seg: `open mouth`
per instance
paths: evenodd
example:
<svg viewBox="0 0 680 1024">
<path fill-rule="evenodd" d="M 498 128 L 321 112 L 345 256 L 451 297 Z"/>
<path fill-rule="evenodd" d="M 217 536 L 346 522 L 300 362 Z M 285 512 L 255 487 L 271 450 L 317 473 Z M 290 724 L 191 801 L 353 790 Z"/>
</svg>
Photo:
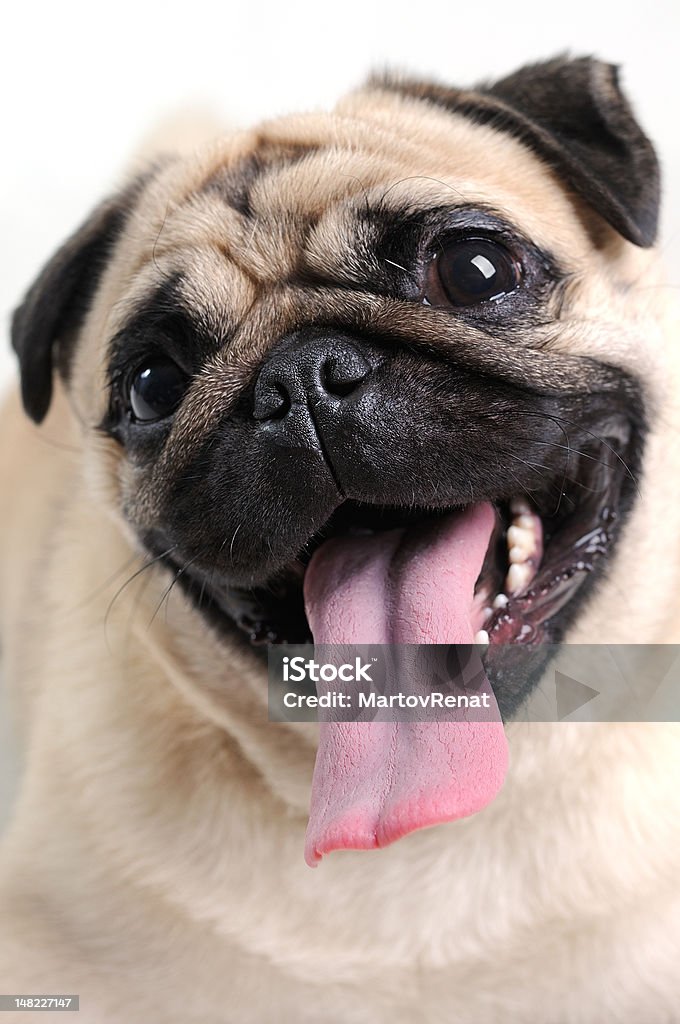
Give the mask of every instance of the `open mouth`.
<svg viewBox="0 0 680 1024">
<path fill-rule="evenodd" d="M 566 447 L 558 471 L 535 467 L 534 486 L 502 498 L 482 497 L 493 509 L 495 519 L 468 612 L 474 642 L 480 645 L 489 677 L 496 689 L 503 716 L 511 715 L 531 687 L 533 673 L 527 673 L 527 654 L 543 645 L 560 643 L 596 579 L 605 571 L 618 531 L 635 491 L 636 442 L 629 421 L 616 415 L 593 431 L 590 443 L 573 450 Z M 230 587 L 190 567 L 182 576 L 182 584 L 200 603 L 202 610 L 218 623 L 236 624 L 253 646 L 264 647 L 271 643 L 307 643 L 313 640 L 304 599 L 304 584 L 308 565 L 330 540 L 350 551 L 353 543 L 378 545 L 398 530 L 406 537 L 431 522 L 452 520 L 464 513 L 466 508 L 433 508 L 377 505 L 349 499 L 342 502 L 324 526 L 312 536 L 298 555 L 266 584 L 250 588 Z M 511 670 L 513 659 L 509 648 L 522 648 L 522 673 Z M 364 642 L 380 642 L 374 637 L 366 636 Z"/>
<path fill-rule="evenodd" d="M 545 461 L 524 455 L 522 484 L 509 466 L 503 493 L 472 491 L 470 503 L 429 506 L 379 503 L 347 497 L 284 566 L 263 584 L 242 588 L 193 563 L 169 562 L 183 588 L 213 624 L 264 652 L 271 643 L 394 644 L 405 657 L 419 644 L 478 644 L 489 717 L 471 719 L 457 712 L 446 721 L 321 721 L 305 855 L 311 866 L 332 850 L 383 847 L 413 831 L 477 813 L 493 800 L 503 785 L 509 759 L 503 721 L 515 715 L 538 683 L 549 660 L 607 568 L 635 493 L 642 434 L 629 413 L 619 407 L 593 419 L 561 447 L 549 440 Z"/>
</svg>

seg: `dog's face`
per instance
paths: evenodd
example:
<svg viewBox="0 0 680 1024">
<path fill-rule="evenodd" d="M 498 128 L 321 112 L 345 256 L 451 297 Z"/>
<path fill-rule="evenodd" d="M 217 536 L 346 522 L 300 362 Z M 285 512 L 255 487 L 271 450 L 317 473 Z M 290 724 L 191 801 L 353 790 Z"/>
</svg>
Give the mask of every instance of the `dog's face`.
<svg viewBox="0 0 680 1024">
<path fill-rule="evenodd" d="M 614 69 L 594 61 L 559 61 L 525 70 L 486 90 L 467 93 L 404 82 L 380 82 L 350 97 L 333 115 L 286 119 L 206 148 L 193 158 L 163 161 L 100 209 L 45 270 L 14 319 L 27 411 L 40 420 L 49 404 L 53 360 L 59 367 L 89 442 L 88 456 L 118 513 L 146 551 L 169 567 L 199 610 L 228 642 L 306 641 L 311 634 L 302 591 L 310 558 L 317 578 L 342 560 L 363 562 L 389 537 L 438 544 L 441 524 L 460 522 L 455 540 L 474 549 L 468 603 L 451 616 L 490 636 L 487 665 L 502 708 L 509 713 L 525 695 L 526 681 L 502 674 L 501 647 L 561 639 L 616 555 L 620 526 L 634 498 L 645 430 L 645 381 L 637 369 L 638 335 L 621 310 L 625 287 L 639 271 L 638 254 L 654 240 L 659 182 L 654 154 L 617 88 Z M 383 633 L 362 640 L 406 639 L 385 611 L 379 617 Z"/>
</svg>

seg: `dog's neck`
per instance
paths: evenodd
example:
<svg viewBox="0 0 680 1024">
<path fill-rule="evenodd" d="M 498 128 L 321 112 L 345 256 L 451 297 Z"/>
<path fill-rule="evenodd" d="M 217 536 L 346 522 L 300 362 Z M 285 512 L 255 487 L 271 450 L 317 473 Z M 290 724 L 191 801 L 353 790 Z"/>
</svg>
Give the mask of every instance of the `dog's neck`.
<svg viewBox="0 0 680 1024">
<path fill-rule="evenodd" d="M 571 829 L 577 819 L 585 835 L 605 815 L 613 769 L 633 743 L 644 747 L 651 779 L 671 737 L 642 727 L 633 737 L 625 726 L 543 724 L 510 726 L 512 768 L 505 788 L 489 808 L 471 819 L 417 833 L 378 853 L 335 854 L 314 873 L 303 864 L 303 845 L 314 753 L 314 727 L 277 725 L 267 720 L 265 673 L 247 650 L 229 653 L 175 587 L 168 608 L 154 614 L 168 583 L 165 572 L 141 573 L 111 604 L 125 577 L 113 578 L 133 553 L 125 533 L 88 501 L 73 502 L 74 520 L 64 519 L 53 555 L 62 574 L 80 573 L 77 589 L 90 598 L 77 609 L 79 644 L 63 656 L 59 688 L 46 686 L 36 698 L 32 726 L 42 737 L 41 772 L 29 784 L 42 789 L 36 799 L 61 821 L 35 853 L 52 872 L 53 862 L 107 864 L 107 875 L 96 880 L 102 891 L 138 885 L 184 919 L 183 943 L 191 942 L 191 930 L 214 929 L 216 955 L 224 955 L 222 943 L 275 961 L 292 972 L 306 958 L 319 982 L 336 978 L 339 962 L 350 979 L 380 967 L 408 968 L 414 962 L 434 968 L 490 955 L 488 949 L 504 949 L 510 934 L 524 935 L 558 913 L 562 919 L 581 914 L 580 898 L 569 901 L 570 888 L 589 884 L 615 906 L 617 881 L 606 860 L 623 835 L 565 867 L 563 880 L 530 909 L 512 900 L 506 914 L 496 913 L 504 886 L 523 890 L 533 862 L 549 863 L 560 842 L 555 829 Z M 660 808 L 668 798 L 658 787 L 636 814 L 641 878 L 651 877 L 644 836 L 663 816 Z M 526 844 L 526 818 L 549 794 L 571 808 L 570 821 L 531 817 L 531 847 Z M 398 892 L 401 916 L 410 920 L 402 942 L 396 941 L 391 916 L 384 911 Z M 14 836 L 30 826 L 31 801 L 23 801 Z M 77 861 L 63 848 L 52 850 L 55 838 L 81 847 Z M 63 878 L 64 901 L 82 880 Z M 470 863 L 477 864 L 475 887 L 470 887 Z M 361 907 L 362 935 L 356 932 L 357 906 Z M 365 954 L 380 949 L 379 964 Z M 437 885 L 425 882 L 436 871 Z M 450 897 L 442 904 L 442 884 Z M 615 825 L 625 831 L 628 818 Z M 404 877 L 414 880 L 404 891 Z"/>
</svg>

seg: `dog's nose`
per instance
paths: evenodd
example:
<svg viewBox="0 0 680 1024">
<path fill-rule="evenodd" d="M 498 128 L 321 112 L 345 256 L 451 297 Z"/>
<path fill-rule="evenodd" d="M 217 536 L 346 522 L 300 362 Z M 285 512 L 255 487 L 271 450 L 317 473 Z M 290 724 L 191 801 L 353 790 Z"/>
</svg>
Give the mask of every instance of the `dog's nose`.
<svg viewBox="0 0 680 1024">
<path fill-rule="evenodd" d="M 298 407 L 303 406 L 313 414 L 314 409 L 321 406 L 325 409 L 334 404 L 343 402 L 358 391 L 366 381 L 373 369 L 371 363 L 353 342 L 341 336 L 327 336 L 308 342 L 298 342 L 294 339 L 279 347 L 260 372 L 254 389 L 253 418 L 258 421 L 293 421 Z"/>
</svg>

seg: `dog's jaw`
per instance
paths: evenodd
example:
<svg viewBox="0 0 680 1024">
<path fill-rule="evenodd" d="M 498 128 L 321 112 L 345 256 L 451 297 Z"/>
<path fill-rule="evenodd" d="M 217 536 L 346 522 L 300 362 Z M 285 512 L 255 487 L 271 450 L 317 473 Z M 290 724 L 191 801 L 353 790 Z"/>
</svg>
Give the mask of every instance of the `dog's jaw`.
<svg viewBox="0 0 680 1024">
<path fill-rule="evenodd" d="M 542 441 L 539 433 L 537 450 L 544 458 L 528 483 L 534 490 L 509 498 L 490 490 L 480 496 L 496 507 L 496 523 L 476 585 L 472 638 L 489 646 L 485 658 L 505 718 L 514 715 L 535 684 L 543 664 L 540 653 L 544 645 L 561 641 L 605 576 L 616 553 L 618 536 L 635 498 L 644 433 L 641 402 L 634 399 L 634 383 L 624 377 L 610 376 L 611 398 L 596 402 L 597 413 L 577 424 L 573 413 L 567 415 L 568 433 Z M 437 510 L 427 506 L 398 507 L 398 499 L 391 508 L 381 504 L 340 498 L 337 510 L 271 578 L 249 588 L 230 582 L 228 569 L 204 571 L 199 563 L 185 564 L 175 553 L 165 554 L 174 541 L 172 532 L 146 537 L 146 544 L 178 572 L 178 583 L 196 602 L 203 614 L 219 629 L 232 630 L 235 622 L 252 644 L 308 642 L 313 636 L 301 597 L 308 561 L 331 540 L 350 551 L 353 534 L 368 535 L 376 546 L 392 529 L 411 534 L 428 522 L 456 515 L 465 504 L 456 500 L 454 480 L 449 504 Z M 513 463 L 507 485 L 511 493 L 518 476 Z M 516 663 L 511 649 L 518 644 L 525 653 Z M 375 471 L 383 477 L 387 455 Z M 536 659 L 527 663 L 525 654 L 535 649 Z M 262 527 L 270 537 L 275 527 Z M 571 446 L 559 443 L 567 437 Z M 386 634 L 380 642 L 392 642 Z"/>
</svg>

